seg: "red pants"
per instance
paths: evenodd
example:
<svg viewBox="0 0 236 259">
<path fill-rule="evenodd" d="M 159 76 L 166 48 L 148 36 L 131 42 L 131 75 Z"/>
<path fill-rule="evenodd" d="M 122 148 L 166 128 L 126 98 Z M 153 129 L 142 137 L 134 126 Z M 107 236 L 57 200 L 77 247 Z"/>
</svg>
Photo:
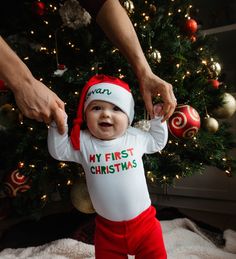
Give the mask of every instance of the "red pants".
<svg viewBox="0 0 236 259">
<path fill-rule="evenodd" d="M 149 208 L 133 219 L 128 221 L 116 222 L 111 221 L 99 216 L 96 217 L 95 244 L 95 251 L 96 259 L 127 259 L 128 255 L 135 255 L 135 259 L 166 259 L 167 256 L 163 240 L 162 232 L 160 222 L 155 218 L 156 212 L 155 207 L 151 206 Z"/>
</svg>

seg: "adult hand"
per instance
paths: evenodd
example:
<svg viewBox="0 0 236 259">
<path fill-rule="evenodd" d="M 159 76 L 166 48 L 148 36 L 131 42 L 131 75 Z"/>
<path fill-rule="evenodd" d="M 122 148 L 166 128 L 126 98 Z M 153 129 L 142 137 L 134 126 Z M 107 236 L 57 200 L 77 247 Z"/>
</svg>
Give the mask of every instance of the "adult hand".
<svg viewBox="0 0 236 259">
<path fill-rule="evenodd" d="M 149 114 L 151 118 L 154 118 L 153 105 L 153 97 L 160 95 L 163 103 L 163 109 L 160 115 L 163 116 L 162 122 L 170 118 L 170 117 L 173 113 L 176 107 L 177 103 L 177 101 L 173 92 L 173 90 L 172 85 L 163 80 L 151 72 L 151 73 L 145 76 L 141 77 L 139 81 L 140 87 L 140 91 L 143 97 L 143 99 L 145 103 L 146 109 Z"/>
<path fill-rule="evenodd" d="M 14 91 L 14 94 L 17 105 L 23 114 L 30 119 L 34 119 L 40 122 L 43 122 L 49 125 L 53 119 L 56 123 L 58 128 L 59 133 L 62 134 L 65 132 L 64 117 L 60 109 L 64 110 L 64 102 L 52 91 L 41 82 L 34 78 L 33 78 L 31 82 L 23 87 L 19 87 L 18 89 Z"/>
</svg>

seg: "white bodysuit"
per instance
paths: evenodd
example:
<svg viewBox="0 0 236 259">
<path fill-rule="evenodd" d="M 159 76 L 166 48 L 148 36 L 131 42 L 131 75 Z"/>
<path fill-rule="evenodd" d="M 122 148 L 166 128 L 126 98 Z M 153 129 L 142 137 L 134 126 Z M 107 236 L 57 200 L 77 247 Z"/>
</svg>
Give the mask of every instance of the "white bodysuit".
<svg viewBox="0 0 236 259">
<path fill-rule="evenodd" d="M 57 160 L 66 161 L 71 161 L 76 162 L 82 165 L 85 172 L 88 189 L 94 208 L 98 214 L 107 219 L 114 221 L 120 221 L 129 220 L 137 216 L 149 207 L 151 203 L 146 181 L 143 164 L 142 157 L 144 153 L 153 153 L 162 150 L 166 144 L 168 136 L 168 132 L 166 122 L 161 123 L 161 117 L 151 120 L 151 127 L 149 133 L 133 127 L 129 127 L 124 135 L 116 139 L 106 141 L 95 138 L 90 134 L 88 130 L 80 130 L 80 150 L 74 150 L 68 136 L 68 126 L 67 131 L 64 135 L 60 135 L 57 130 L 55 122 L 50 126 L 48 134 L 48 146 L 50 154 Z"/>
</svg>

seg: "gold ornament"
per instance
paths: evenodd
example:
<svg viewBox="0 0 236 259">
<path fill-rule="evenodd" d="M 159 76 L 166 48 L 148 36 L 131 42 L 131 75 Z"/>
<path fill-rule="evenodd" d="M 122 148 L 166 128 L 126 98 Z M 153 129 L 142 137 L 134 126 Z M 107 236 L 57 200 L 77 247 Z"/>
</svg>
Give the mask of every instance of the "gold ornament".
<svg viewBox="0 0 236 259">
<path fill-rule="evenodd" d="M 152 62 L 156 63 L 160 63 L 161 61 L 161 53 L 156 49 L 152 49 L 151 46 L 148 52 L 148 57 Z"/>
<path fill-rule="evenodd" d="M 86 181 L 82 178 L 73 184 L 70 194 L 71 198 L 71 201 L 74 207 L 80 211 L 87 214 L 95 213 L 88 191 Z"/>
<path fill-rule="evenodd" d="M 222 102 L 223 102 L 222 106 L 221 106 L 213 111 L 214 116 L 220 119 L 229 118 L 235 113 L 236 109 L 236 101 L 234 97 L 230 94 L 228 93 L 224 93 L 222 97 Z"/>
<path fill-rule="evenodd" d="M 125 8 L 128 12 L 129 14 L 130 12 L 130 14 L 134 12 L 134 5 L 132 1 L 130 0 L 126 0 L 123 4 Z"/>
<path fill-rule="evenodd" d="M 204 126 L 207 130 L 208 131 L 214 133 L 218 130 L 219 126 L 219 124 L 217 120 L 209 116 L 205 117 L 207 118 L 204 118 L 203 124 Z"/>
<path fill-rule="evenodd" d="M 150 6 L 150 13 L 151 15 L 155 15 L 157 11 L 157 7 L 153 4 L 150 4 L 149 8 Z"/>
<path fill-rule="evenodd" d="M 221 65 L 217 62 L 212 62 L 210 65 L 210 72 L 211 72 L 213 77 L 218 77 L 220 75 L 221 71 Z"/>
</svg>

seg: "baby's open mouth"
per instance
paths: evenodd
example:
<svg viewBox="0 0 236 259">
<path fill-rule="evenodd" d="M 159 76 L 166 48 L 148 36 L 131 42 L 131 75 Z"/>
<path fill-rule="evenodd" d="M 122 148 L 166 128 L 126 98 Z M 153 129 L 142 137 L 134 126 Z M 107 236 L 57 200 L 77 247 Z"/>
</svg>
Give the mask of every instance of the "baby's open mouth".
<svg viewBox="0 0 236 259">
<path fill-rule="evenodd" d="M 104 122 L 99 123 L 99 125 L 103 127 L 109 127 L 113 125 L 110 123 Z"/>
</svg>

